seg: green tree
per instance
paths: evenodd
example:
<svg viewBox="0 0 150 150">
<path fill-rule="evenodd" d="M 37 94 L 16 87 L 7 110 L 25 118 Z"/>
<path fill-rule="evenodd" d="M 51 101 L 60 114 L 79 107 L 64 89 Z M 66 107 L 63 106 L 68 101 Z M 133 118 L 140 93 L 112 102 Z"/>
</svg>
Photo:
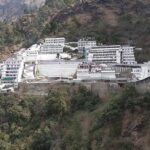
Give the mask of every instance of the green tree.
<svg viewBox="0 0 150 150">
<path fill-rule="evenodd" d="M 35 133 L 33 138 L 34 140 L 32 144 L 32 150 L 50 150 L 52 141 L 51 134 L 51 132 L 49 128 L 47 127 L 43 128 L 45 129 L 40 129 L 37 131 Z"/>
</svg>

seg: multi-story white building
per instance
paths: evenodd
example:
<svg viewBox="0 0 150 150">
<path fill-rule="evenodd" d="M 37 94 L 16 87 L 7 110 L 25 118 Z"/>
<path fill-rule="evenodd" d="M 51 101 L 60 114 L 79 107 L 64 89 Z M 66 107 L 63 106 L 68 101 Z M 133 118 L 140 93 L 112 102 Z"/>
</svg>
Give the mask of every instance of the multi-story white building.
<svg viewBox="0 0 150 150">
<path fill-rule="evenodd" d="M 122 60 L 122 50 L 120 45 L 100 45 L 102 46 L 98 46 L 92 47 L 89 51 L 88 60 L 96 63 L 107 64 L 116 64 L 116 63 L 120 64 Z"/>
<path fill-rule="evenodd" d="M 92 62 L 111 64 L 122 64 L 133 65 L 138 63 L 135 61 L 134 52 L 134 47 L 130 46 L 113 45 L 100 45 L 102 46 L 97 46 L 93 47 L 89 50 L 88 59 L 88 61 Z"/>
<path fill-rule="evenodd" d="M 52 54 L 63 53 L 63 46 L 59 45 L 52 45 L 45 43 L 41 46 L 41 49 L 39 53 L 42 54 Z"/>
<path fill-rule="evenodd" d="M 47 38 L 45 39 L 45 43 L 52 45 L 58 45 L 65 46 L 65 38 L 61 37 L 63 38 Z"/>
<path fill-rule="evenodd" d="M 150 61 L 143 64 L 140 64 L 139 67 L 135 68 L 132 69 L 133 79 L 133 80 L 137 81 L 135 80 L 142 80 L 146 78 L 150 77 Z"/>
<path fill-rule="evenodd" d="M 2 70 L 1 82 L 7 84 L 16 84 L 22 81 L 21 80 L 21 79 L 24 66 L 24 62 L 23 59 L 19 58 L 11 58 L 7 59 L 4 63 Z"/>
<path fill-rule="evenodd" d="M 40 52 L 38 53 L 43 54 L 52 54 L 63 53 L 63 49 L 65 45 L 65 38 L 46 38 L 45 41 L 41 46 Z"/>
<path fill-rule="evenodd" d="M 25 57 L 24 57 L 26 62 L 35 61 L 37 60 L 39 51 L 40 51 L 40 45 L 34 44 L 36 45 L 33 45 L 25 51 Z"/>
<path fill-rule="evenodd" d="M 132 65 L 138 63 L 135 61 L 134 52 L 134 47 L 130 46 L 123 46 L 121 47 L 122 51 L 122 63 L 125 64 Z"/>
<path fill-rule="evenodd" d="M 83 53 L 85 51 L 88 49 L 97 45 L 95 40 L 85 39 L 80 39 L 78 42 L 78 51 Z"/>
</svg>

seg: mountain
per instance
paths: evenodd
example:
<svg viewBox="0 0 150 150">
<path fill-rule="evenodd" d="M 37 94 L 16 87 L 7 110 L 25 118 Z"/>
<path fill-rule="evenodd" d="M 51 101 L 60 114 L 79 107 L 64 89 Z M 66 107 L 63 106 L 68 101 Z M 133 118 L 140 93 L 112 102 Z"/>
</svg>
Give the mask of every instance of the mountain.
<svg viewBox="0 0 150 150">
<path fill-rule="evenodd" d="M 0 41 L 1 57 L 7 51 L 6 56 L 9 52 L 13 52 L 21 47 L 14 48 L 14 45 L 18 45 L 28 47 L 42 38 L 52 36 L 62 36 L 66 37 L 68 41 L 71 40 L 77 40 L 82 37 L 86 36 L 95 37 L 98 42 L 106 44 L 130 44 L 134 46 L 143 48 L 143 51 L 136 51 L 136 58 L 138 62 L 141 62 L 150 60 L 150 9 L 150 0 L 87 0 L 46 0 L 45 4 L 36 11 L 32 13 L 19 18 L 17 21 L 10 24 L 6 24 L 5 22 L 0 24 Z"/>
<path fill-rule="evenodd" d="M 26 85 L 24 89 L 15 94 L 0 94 L 0 150 L 89 150 L 150 150 L 150 92 L 142 93 L 144 85 L 141 85 L 142 90 L 137 91 L 134 86 L 124 87 L 117 89 L 109 85 L 107 90 L 99 97 L 97 91 L 93 93 L 80 85 L 72 84 L 58 84 L 49 86 L 49 92 L 47 96 L 41 96 L 35 97 L 29 96 Z M 24 1 L 19 0 L 14 3 L 11 1 L 1 1 L 1 7 L 8 8 L 6 4 L 10 4 L 6 17 L 2 15 L 2 20 L 5 18 L 19 18 L 14 22 L 0 22 L 0 60 L 4 56 L 8 57 L 22 47 L 28 47 L 43 38 L 53 36 L 64 36 L 69 42 L 85 36 L 94 36 L 98 42 L 114 44 L 131 44 L 137 47 L 142 47 L 144 51 L 136 52 L 136 59 L 140 62 L 150 60 L 150 0 L 105 0 L 46 0 L 45 4 L 37 10 L 22 16 L 26 8 L 30 8 L 30 1 L 22 3 Z M 20 10 L 13 14 L 11 9 L 15 9 L 13 11 Z M 10 8 L 14 5 L 18 8 Z M 141 86 L 138 84 L 137 87 Z"/>
<path fill-rule="evenodd" d="M 28 13 L 32 11 L 33 10 L 35 10 L 45 4 L 45 0 L 0 0 L 0 19 L 1 21 L 8 20 L 14 20 L 19 17 L 26 13 Z"/>
</svg>

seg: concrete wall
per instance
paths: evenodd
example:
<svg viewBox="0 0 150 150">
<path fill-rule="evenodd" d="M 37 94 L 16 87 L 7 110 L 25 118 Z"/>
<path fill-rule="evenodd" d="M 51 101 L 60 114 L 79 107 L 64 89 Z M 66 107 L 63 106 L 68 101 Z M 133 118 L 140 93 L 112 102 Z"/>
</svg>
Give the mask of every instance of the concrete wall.
<svg viewBox="0 0 150 150">
<path fill-rule="evenodd" d="M 88 82 L 74 83 L 77 85 L 82 85 L 84 86 L 93 93 L 100 96 L 103 99 L 108 99 L 111 95 L 111 94 L 116 92 L 117 91 L 122 90 L 124 86 L 120 87 L 117 83 L 112 83 L 101 81 L 97 82 Z M 47 95 L 50 88 L 53 88 L 54 85 L 63 84 L 65 85 L 67 83 L 41 83 L 25 84 L 21 83 L 20 85 L 19 83 L 19 93 L 26 94 L 26 95 L 43 96 Z M 150 92 L 150 79 L 144 81 L 135 83 L 131 83 L 131 85 L 134 85 L 139 92 L 142 93 L 146 92 Z"/>
<path fill-rule="evenodd" d="M 54 85 L 60 84 L 60 83 L 36 83 L 30 84 L 24 83 L 20 83 L 19 86 L 19 93 L 27 95 L 41 96 L 49 94 L 48 93 L 48 91 L 51 87 L 52 89 Z M 119 87 L 115 84 L 114 86 L 114 84 L 110 84 L 105 82 L 94 82 L 96 83 L 88 82 L 83 82 L 81 83 L 74 83 L 78 85 L 82 85 L 84 86 L 89 90 L 95 94 L 98 95 L 103 98 L 107 98 L 110 94 L 111 92 L 117 90 L 115 89 Z M 65 84 L 66 83 L 62 83 L 61 84 Z"/>
</svg>

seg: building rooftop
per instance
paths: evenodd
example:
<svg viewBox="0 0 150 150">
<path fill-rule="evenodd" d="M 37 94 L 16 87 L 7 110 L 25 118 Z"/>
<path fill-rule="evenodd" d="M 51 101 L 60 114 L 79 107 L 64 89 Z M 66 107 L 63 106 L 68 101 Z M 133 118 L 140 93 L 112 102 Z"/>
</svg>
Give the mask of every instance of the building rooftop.
<svg viewBox="0 0 150 150">
<path fill-rule="evenodd" d="M 45 64 L 39 64 L 38 66 L 39 74 L 42 76 L 53 78 L 54 77 L 60 77 L 65 78 L 72 77 L 76 72 L 79 62 L 75 63 L 64 63 L 60 62 L 62 63 Z"/>
<path fill-rule="evenodd" d="M 122 46 L 120 45 L 98 45 L 100 46 L 96 46 L 92 47 L 92 49 L 101 48 L 120 48 Z"/>
</svg>

